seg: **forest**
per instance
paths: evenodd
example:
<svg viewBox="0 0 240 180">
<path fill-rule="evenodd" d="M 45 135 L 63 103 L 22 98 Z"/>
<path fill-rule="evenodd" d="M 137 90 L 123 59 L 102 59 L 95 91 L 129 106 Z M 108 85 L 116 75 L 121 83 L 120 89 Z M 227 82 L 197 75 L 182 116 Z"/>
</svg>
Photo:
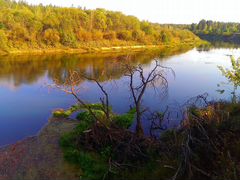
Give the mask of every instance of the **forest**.
<svg viewBox="0 0 240 180">
<path fill-rule="evenodd" d="M 239 23 L 235 23 L 227 22 L 229 23 L 222 22 L 218 22 L 210 20 L 206 20 L 202 19 L 198 24 L 194 24 L 194 23 L 191 25 L 190 30 L 197 34 L 208 34 L 225 35 L 230 35 L 238 33 L 240 33 L 240 25 Z"/>
<path fill-rule="evenodd" d="M 198 24 L 194 24 L 194 23 L 190 25 L 180 26 L 184 29 L 188 29 L 190 30 L 202 39 L 206 40 L 215 44 L 220 42 L 233 44 L 238 45 L 240 44 L 240 24 L 238 23 L 226 22 L 228 23 L 222 22 L 218 22 L 210 20 L 206 20 L 202 19 Z"/>
<path fill-rule="evenodd" d="M 104 47 L 135 45 L 163 45 L 168 44 L 175 45 L 181 43 L 192 43 L 200 39 L 188 30 L 179 29 L 172 26 L 164 26 L 146 21 L 141 21 L 136 17 L 124 14 L 120 12 L 109 11 L 104 9 L 98 9 L 92 10 L 80 7 L 73 7 L 69 8 L 52 6 L 52 5 L 45 6 L 41 5 L 28 5 L 26 2 L 22 1 L 17 2 L 9 0 L 0 0 L 0 51 L 5 52 L 20 50 L 62 48 L 75 48 Z"/>
</svg>

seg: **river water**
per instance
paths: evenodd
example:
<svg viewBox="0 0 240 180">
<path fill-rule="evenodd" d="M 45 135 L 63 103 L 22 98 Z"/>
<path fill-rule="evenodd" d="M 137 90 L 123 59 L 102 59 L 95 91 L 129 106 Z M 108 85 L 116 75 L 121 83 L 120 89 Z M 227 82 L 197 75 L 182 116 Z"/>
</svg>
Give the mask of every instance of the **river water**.
<svg viewBox="0 0 240 180">
<path fill-rule="evenodd" d="M 184 103 L 191 98 L 208 92 L 208 100 L 230 100 L 231 96 L 232 86 L 224 83 L 228 82 L 222 75 L 217 66 L 231 67 L 230 55 L 240 58 L 240 49 L 232 49 L 222 48 L 203 51 L 196 49 L 185 49 L 167 49 L 153 52 L 123 53 L 107 54 L 59 55 L 38 55 L 4 56 L 0 57 L 0 146 L 15 142 L 31 135 L 36 135 L 41 128 L 46 124 L 53 110 L 57 108 L 67 108 L 74 104 L 75 100 L 72 96 L 60 91 L 56 89 L 48 88 L 48 85 L 57 79 L 59 83 L 64 83 L 65 79 L 69 75 L 69 71 L 77 70 L 83 72 L 89 76 L 99 79 L 110 94 L 110 102 L 115 112 L 120 113 L 127 112 L 132 102 L 128 86 L 129 82 L 127 77 L 125 77 L 121 64 L 127 60 L 134 64 L 141 64 L 145 72 L 149 72 L 154 65 L 155 60 L 159 60 L 163 66 L 170 67 L 174 70 L 175 75 L 169 71 L 165 73 L 169 84 L 167 92 L 162 93 L 161 86 L 157 92 L 151 88 L 147 90 L 143 100 L 143 105 L 153 110 L 163 110 L 168 106 L 174 109 L 181 109 Z M 89 102 L 99 102 L 99 97 L 101 97 L 101 93 L 95 83 L 82 79 L 79 83 L 80 91 L 79 96 L 83 99 Z M 173 118 L 169 124 L 176 127 L 180 121 Z M 224 89 L 225 93 L 221 94 L 216 90 Z M 218 84 L 221 84 L 219 88 Z"/>
</svg>

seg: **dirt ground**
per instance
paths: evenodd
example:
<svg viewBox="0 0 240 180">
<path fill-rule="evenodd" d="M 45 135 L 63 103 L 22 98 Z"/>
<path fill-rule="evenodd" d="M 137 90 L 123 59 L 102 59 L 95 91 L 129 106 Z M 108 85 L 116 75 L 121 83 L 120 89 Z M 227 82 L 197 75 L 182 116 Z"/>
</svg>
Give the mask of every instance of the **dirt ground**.
<svg viewBox="0 0 240 180">
<path fill-rule="evenodd" d="M 64 133 L 72 130 L 77 124 L 77 122 L 65 119 L 59 119 L 51 118 L 49 122 L 40 132 L 37 136 L 27 138 L 24 140 L 20 141 L 15 144 L 0 148 L 0 180 L 51 180 L 67 180 L 65 179 L 71 180 L 80 179 L 80 170 L 64 161 L 62 152 L 59 143 L 60 136 Z"/>
</svg>

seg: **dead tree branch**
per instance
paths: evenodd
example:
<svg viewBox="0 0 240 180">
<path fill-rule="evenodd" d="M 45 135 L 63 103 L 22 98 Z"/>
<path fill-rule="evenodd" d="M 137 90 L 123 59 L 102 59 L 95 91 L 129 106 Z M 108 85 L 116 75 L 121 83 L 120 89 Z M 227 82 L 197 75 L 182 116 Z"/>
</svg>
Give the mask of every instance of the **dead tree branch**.
<svg viewBox="0 0 240 180">
<path fill-rule="evenodd" d="M 165 88 L 166 90 L 168 87 L 168 82 L 163 71 L 171 68 L 167 68 L 161 65 L 160 66 L 160 62 L 156 60 L 154 66 L 147 75 L 146 72 L 145 74 L 143 67 L 140 65 L 134 66 L 127 64 L 124 65 L 126 70 L 125 76 L 129 77 L 129 86 L 131 94 L 132 97 L 136 108 L 136 121 L 137 119 L 136 131 L 137 135 L 141 136 L 144 134 L 141 121 L 143 112 L 145 111 L 142 107 L 141 103 L 144 95 L 148 86 L 150 86 L 155 89 L 157 88 L 157 83 L 161 82 L 160 83 L 161 87 Z M 139 81 L 139 82 L 136 81 L 140 80 Z"/>
</svg>

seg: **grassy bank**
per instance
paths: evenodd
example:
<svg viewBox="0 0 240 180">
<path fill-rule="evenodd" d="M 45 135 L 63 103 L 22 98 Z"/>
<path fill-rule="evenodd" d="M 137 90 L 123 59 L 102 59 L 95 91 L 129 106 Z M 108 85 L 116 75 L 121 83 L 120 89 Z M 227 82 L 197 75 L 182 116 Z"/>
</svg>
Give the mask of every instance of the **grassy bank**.
<svg viewBox="0 0 240 180">
<path fill-rule="evenodd" d="M 80 177 L 87 179 L 172 179 L 223 179 L 238 179 L 240 171 L 239 161 L 240 147 L 240 142 L 239 138 L 240 132 L 240 103 L 234 103 L 218 102 L 208 104 L 205 108 L 198 108 L 193 106 L 188 109 L 186 117 L 179 128 L 165 131 L 158 139 L 147 137 L 139 137 L 126 129 L 132 122 L 133 117 L 131 112 L 122 116 L 117 116 L 106 128 L 100 124 L 93 121 L 91 115 L 86 112 L 78 114 L 79 124 L 73 131 L 62 136 L 61 143 L 64 153 L 65 159 L 71 164 L 77 165 L 82 171 Z M 101 113 L 97 113 L 101 118 Z"/>
</svg>

